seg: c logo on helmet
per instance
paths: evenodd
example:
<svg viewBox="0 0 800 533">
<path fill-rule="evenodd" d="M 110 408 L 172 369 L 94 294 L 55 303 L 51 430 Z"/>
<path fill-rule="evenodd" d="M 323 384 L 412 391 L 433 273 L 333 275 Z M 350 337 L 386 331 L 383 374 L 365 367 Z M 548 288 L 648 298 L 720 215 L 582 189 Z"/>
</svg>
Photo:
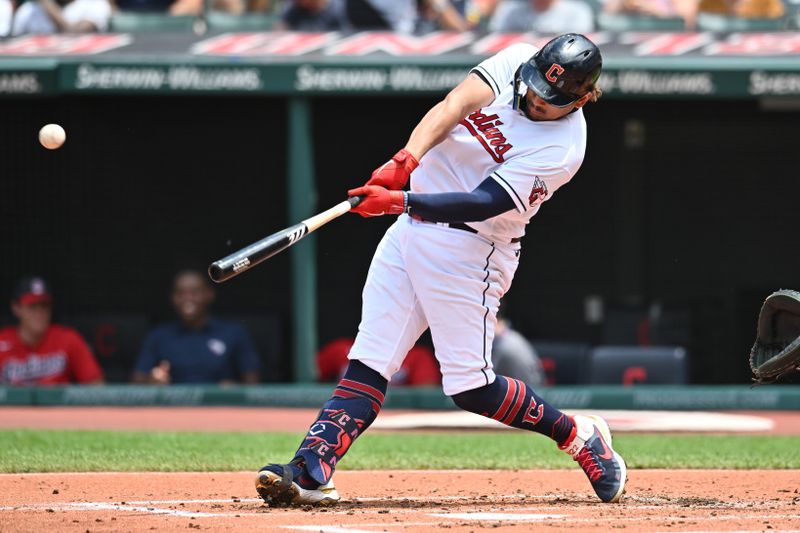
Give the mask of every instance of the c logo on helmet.
<svg viewBox="0 0 800 533">
<path fill-rule="evenodd" d="M 546 79 L 552 83 L 556 83 L 559 76 L 564 73 L 564 68 L 556 63 L 553 63 L 545 75 Z"/>
</svg>

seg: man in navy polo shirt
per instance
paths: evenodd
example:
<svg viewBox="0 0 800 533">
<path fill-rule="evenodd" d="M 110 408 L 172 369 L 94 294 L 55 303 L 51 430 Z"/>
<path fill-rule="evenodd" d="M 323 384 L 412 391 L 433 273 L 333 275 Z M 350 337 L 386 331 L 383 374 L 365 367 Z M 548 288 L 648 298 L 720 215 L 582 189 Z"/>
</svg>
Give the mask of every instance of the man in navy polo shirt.
<svg viewBox="0 0 800 533">
<path fill-rule="evenodd" d="M 146 338 L 135 367 L 133 381 L 137 383 L 178 384 L 221 383 L 257 383 L 259 379 L 259 356 L 247 331 L 238 324 L 209 316 L 209 308 L 215 297 L 214 291 L 203 273 L 193 270 L 184 270 L 175 275 L 172 292 L 172 303 L 179 317 L 179 321 L 159 326 L 150 332 Z"/>
</svg>

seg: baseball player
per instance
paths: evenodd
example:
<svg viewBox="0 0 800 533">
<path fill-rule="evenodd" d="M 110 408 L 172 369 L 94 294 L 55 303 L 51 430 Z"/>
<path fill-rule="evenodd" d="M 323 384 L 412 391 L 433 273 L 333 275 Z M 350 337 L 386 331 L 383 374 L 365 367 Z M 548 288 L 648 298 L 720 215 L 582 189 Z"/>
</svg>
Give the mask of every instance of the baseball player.
<svg viewBox="0 0 800 533">
<path fill-rule="evenodd" d="M 52 322 L 53 296 L 48 283 L 40 276 L 21 278 L 14 290 L 11 309 L 18 321 L 17 325 L 0 328 L 0 385 L 21 386 L 61 385 L 73 383 L 86 384 L 102 384 L 104 380 L 103 372 L 87 343 L 75 329 Z"/>
<path fill-rule="evenodd" d="M 582 162 L 586 144 L 586 125 L 581 108 L 602 94 L 596 84 L 603 62 L 598 47 L 581 34 L 567 34 L 554 38 L 540 50 L 529 44 L 515 44 L 481 63 L 418 123 L 405 147 L 375 171 L 365 185 L 347 193 L 365 197 L 354 210 L 363 216 L 400 215 L 377 247 L 363 291 L 362 319 L 345 374 L 289 464 L 271 464 L 258 471 L 256 490 L 267 503 L 330 504 L 340 500 L 331 478 L 337 465 L 353 441 L 371 425 L 381 409 L 389 378 L 397 371 L 410 348 L 429 327 L 443 376 L 443 389 L 460 408 L 492 418 L 510 426 L 544 434 L 579 463 L 602 502 L 618 502 L 626 485 L 626 466 L 621 456 L 613 450 L 609 426 L 598 416 L 567 416 L 539 397 L 528 383 L 492 372 L 491 349 L 499 301 L 508 290 L 518 264 L 521 238 L 530 219 L 554 193 L 574 176 Z M 410 193 L 402 190 L 411 178 Z"/>
</svg>

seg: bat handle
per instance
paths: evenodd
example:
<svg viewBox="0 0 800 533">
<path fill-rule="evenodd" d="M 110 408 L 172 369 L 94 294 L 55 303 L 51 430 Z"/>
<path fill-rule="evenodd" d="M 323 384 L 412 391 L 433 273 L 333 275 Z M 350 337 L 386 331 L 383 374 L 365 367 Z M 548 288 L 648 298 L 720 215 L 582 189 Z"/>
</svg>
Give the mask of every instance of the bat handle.
<svg viewBox="0 0 800 533">
<path fill-rule="evenodd" d="M 354 197 L 349 197 L 347 201 L 351 204 L 350 205 L 351 209 L 359 205 L 366 197 L 367 196 L 352 196 Z"/>
</svg>

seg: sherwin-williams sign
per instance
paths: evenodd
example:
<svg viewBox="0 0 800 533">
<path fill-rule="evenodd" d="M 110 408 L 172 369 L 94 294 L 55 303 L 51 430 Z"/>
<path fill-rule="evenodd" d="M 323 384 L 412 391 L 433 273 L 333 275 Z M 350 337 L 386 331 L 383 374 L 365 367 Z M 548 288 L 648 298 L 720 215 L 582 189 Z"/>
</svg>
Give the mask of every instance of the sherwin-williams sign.
<svg viewBox="0 0 800 533">
<path fill-rule="evenodd" d="M 531 34 L 479 34 L 439 32 L 423 36 L 409 36 L 380 32 L 364 32 L 348 35 L 336 33 L 261 33 L 225 34 L 200 38 L 188 33 L 132 35 L 124 34 L 25 36 L 0 42 L 0 96 L 45 94 L 56 92 L 133 92 L 307 94 L 409 94 L 442 93 L 457 84 L 478 61 L 512 44 L 523 41 L 542 46 L 551 36 Z M 603 50 L 605 69 L 600 83 L 609 97 L 645 97 L 696 98 L 786 96 L 800 96 L 800 32 L 733 34 L 691 33 L 603 33 L 590 35 Z"/>
<path fill-rule="evenodd" d="M 160 66 L 107 65 L 103 64 L 81 63 L 76 65 L 69 65 L 65 70 L 66 90 L 127 91 L 173 91 L 214 92 L 239 91 L 249 92 L 262 90 L 264 86 L 260 69 L 253 67 L 234 68 L 236 67 L 180 65 Z"/>
</svg>

